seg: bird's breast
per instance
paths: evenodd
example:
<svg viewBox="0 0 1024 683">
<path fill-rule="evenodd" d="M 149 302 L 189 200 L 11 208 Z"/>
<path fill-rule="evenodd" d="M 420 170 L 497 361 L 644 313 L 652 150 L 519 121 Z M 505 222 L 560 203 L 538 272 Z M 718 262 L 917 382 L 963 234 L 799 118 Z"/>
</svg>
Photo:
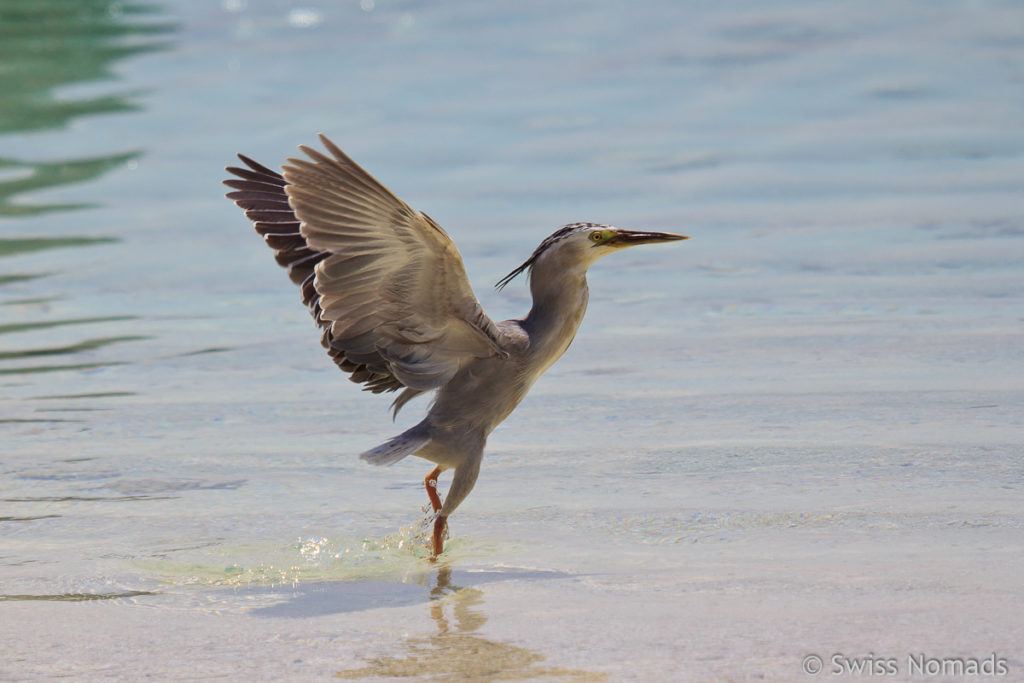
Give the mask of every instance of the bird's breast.
<svg viewBox="0 0 1024 683">
<path fill-rule="evenodd" d="M 445 428 L 459 427 L 483 431 L 487 435 L 510 414 L 525 396 L 532 381 L 521 353 L 514 353 L 505 359 L 494 357 L 472 361 L 459 371 L 453 379 L 439 390 L 428 417 L 432 424 Z"/>
</svg>

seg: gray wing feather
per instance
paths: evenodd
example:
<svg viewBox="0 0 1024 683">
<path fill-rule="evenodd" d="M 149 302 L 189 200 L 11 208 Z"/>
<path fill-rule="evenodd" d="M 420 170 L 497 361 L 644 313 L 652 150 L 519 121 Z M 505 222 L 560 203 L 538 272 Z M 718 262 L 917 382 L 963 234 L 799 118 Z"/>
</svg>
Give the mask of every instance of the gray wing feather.
<svg viewBox="0 0 1024 683">
<path fill-rule="evenodd" d="M 288 202 L 300 224 L 299 231 L 310 251 L 326 255 L 315 263 L 313 285 L 319 299 L 318 321 L 329 330 L 332 346 L 350 360 L 378 371 L 383 367 L 397 383 L 417 393 L 437 388 L 451 379 L 465 362 L 473 358 L 507 354 L 503 349 L 504 335 L 482 309 L 470 287 L 461 258 L 452 240 L 431 218 L 412 209 L 372 177 L 324 136 L 319 138 L 331 157 L 309 147 L 300 148 L 310 159 L 289 159 L 283 171 Z"/>
</svg>

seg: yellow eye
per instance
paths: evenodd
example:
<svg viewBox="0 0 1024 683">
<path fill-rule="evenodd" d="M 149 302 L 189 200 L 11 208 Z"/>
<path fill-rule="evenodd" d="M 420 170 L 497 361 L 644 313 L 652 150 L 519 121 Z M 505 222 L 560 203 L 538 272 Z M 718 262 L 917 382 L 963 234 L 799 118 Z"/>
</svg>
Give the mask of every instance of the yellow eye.
<svg viewBox="0 0 1024 683">
<path fill-rule="evenodd" d="M 591 234 L 590 239 L 596 243 L 598 243 L 604 240 L 604 232 L 595 232 Z"/>
</svg>

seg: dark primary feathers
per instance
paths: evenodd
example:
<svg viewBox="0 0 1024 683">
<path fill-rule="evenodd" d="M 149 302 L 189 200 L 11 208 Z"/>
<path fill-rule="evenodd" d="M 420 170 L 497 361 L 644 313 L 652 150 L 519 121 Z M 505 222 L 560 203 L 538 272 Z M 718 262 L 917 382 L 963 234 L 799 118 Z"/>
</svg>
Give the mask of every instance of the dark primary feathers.
<svg viewBox="0 0 1024 683">
<path fill-rule="evenodd" d="M 227 168 L 235 177 L 223 182 L 236 190 L 226 195 L 242 208 L 302 292 L 304 302 L 323 331 L 321 342 L 337 365 L 373 393 L 406 389 L 394 402 L 396 411 L 415 395 L 444 385 L 469 359 L 503 354 L 504 336 L 479 305 L 468 282 L 460 255 L 449 237 L 432 219 L 408 206 L 367 173 L 324 136 L 319 138 L 331 156 L 307 147 L 300 148 L 310 159 L 289 159 L 283 176 L 242 155 L 238 155 L 248 168 Z"/>
<path fill-rule="evenodd" d="M 265 242 L 274 250 L 277 263 L 287 269 L 290 279 L 301 287 L 303 301 L 309 308 L 314 319 L 323 330 L 321 342 L 337 365 L 349 374 L 352 381 L 366 384 L 365 389 L 377 393 L 396 390 L 404 386 L 391 375 L 382 363 L 356 363 L 346 357 L 343 349 L 334 346 L 330 320 L 321 319 L 321 297 L 315 287 L 315 265 L 329 256 L 329 252 L 311 249 L 300 231 L 301 223 L 290 206 L 284 189 L 286 184 L 282 176 L 240 153 L 238 158 L 250 168 L 229 167 L 225 169 L 239 178 L 225 180 L 224 184 L 237 190 L 226 194 L 243 210 Z"/>
</svg>

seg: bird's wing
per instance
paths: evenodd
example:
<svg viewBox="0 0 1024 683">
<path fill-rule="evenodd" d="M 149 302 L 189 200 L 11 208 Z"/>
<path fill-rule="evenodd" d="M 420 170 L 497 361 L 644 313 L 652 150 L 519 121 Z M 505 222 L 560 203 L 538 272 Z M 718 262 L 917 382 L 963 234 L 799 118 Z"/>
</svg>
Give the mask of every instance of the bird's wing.
<svg viewBox="0 0 1024 683">
<path fill-rule="evenodd" d="M 226 182 L 241 191 L 228 194 L 246 211 L 268 243 L 277 250 L 278 263 L 288 266 L 293 280 L 302 283 L 304 297 L 323 332 L 323 343 L 340 367 L 373 392 L 408 388 L 395 403 L 399 408 L 410 396 L 442 386 L 470 359 L 504 354 L 505 336 L 483 310 L 472 291 L 460 256 L 452 240 L 432 219 L 410 207 L 384 187 L 324 136 L 319 137 L 329 155 L 307 147 L 300 148 L 310 159 L 289 159 L 282 177 L 242 156 L 250 169 L 228 169 L 243 180 Z"/>
</svg>

